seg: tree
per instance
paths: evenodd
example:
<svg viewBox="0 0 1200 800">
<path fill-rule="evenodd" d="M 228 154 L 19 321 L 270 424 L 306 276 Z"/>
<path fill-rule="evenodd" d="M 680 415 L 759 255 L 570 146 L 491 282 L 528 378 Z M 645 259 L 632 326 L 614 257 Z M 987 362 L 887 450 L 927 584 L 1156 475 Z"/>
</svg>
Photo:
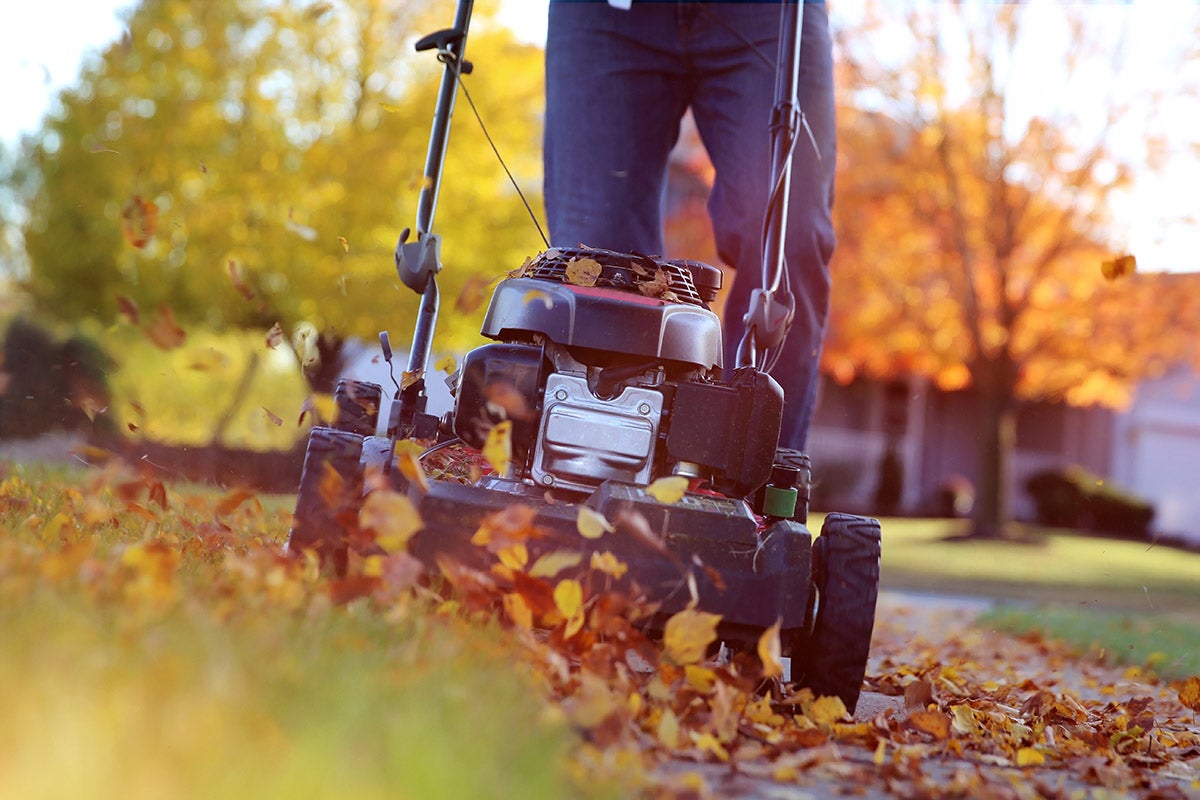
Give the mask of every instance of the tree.
<svg viewBox="0 0 1200 800">
<path fill-rule="evenodd" d="M 1091 10 L 980 4 L 932 4 L 913 8 L 900 27 L 911 32 L 911 49 L 901 54 L 895 28 L 869 13 L 858 30 L 842 32 L 840 147 L 834 305 L 823 365 L 836 376 L 925 374 L 946 390 L 972 386 L 979 399 L 980 465 L 974 531 L 977 536 L 1001 535 L 1007 516 L 1005 500 L 1018 397 L 1116 405 L 1127 402 L 1133 383 L 1193 354 L 1200 309 L 1186 294 L 1161 295 L 1159 277 L 1105 281 L 1127 270 L 1111 209 L 1136 170 L 1153 166 L 1164 145 L 1155 124 L 1162 93 L 1141 86 L 1120 96 L 1120 31 L 1092 24 Z M 1068 87 L 1109 88 L 1089 104 L 1055 96 L 1044 109 L 1019 89 L 1022 60 L 1047 55 L 1031 50 L 1043 26 L 1052 26 L 1065 58 L 1054 64 Z M 1053 94 L 1049 71 L 1041 91 Z M 1143 151 L 1129 152 L 1137 133 Z"/>
<path fill-rule="evenodd" d="M 406 337 L 415 316 L 416 298 L 401 287 L 391 262 L 400 229 L 413 224 L 440 67 L 432 53 L 412 53 L 416 34 L 450 26 L 454 3 L 368 0 L 304 4 L 251 0 L 215 3 L 145 0 L 128 19 L 128 35 L 88 68 L 77 86 L 64 94 L 30 159 L 38 180 L 24 234 L 32 271 L 26 285 L 40 311 L 67 321 L 169 307 L 182 325 L 261 328 L 309 322 L 334 341 L 352 335 L 371 338 L 384 326 Z M 435 229 L 445 236 L 443 293 L 453 299 L 477 271 L 499 276 L 542 247 L 535 229 L 462 102 L 455 123 Z M 541 51 L 514 43 L 512 36 L 481 13 L 473 24 L 466 54 L 478 67 L 466 80 L 499 147 L 526 186 L 540 165 Z M 478 334 L 478 313 L 442 315 L 443 345 L 461 345 Z"/>
</svg>

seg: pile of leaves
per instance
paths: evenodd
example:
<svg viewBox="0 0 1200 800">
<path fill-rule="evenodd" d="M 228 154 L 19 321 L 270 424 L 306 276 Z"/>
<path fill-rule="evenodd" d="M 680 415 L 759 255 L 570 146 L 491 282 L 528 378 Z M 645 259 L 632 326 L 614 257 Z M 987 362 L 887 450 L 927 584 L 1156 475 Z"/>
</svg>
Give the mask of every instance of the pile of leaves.
<svg viewBox="0 0 1200 800">
<path fill-rule="evenodd" d="M 881 619 L 867 690 L 855 716 L 838 700 L 787 684 L 777 628 L 765 631 L 751 652 L 728 652 L 716 638 L 720 617 L 693 606 L 664 619 L 649 602 L 611 588 L 628 568 L 603 548 L 586 561 L 575 552 L 555 551 L 531 560 L 527 543 L 539 534 L 533 509 L 517 504 L 487 518 L 471 539 L 485 556 L 483 568 L 443 559 L 432 569 L 408 553 L 406 544 L 422 526 L 411 500 L 384 487 L 374 489 L 363 504 L 355 534 L 374 540 L 375 555 L 351 557 L 347 575 L 323 576 L 314 557 L 285 558 L 280 552 L 288 514 L 264 512 L 263 499 L 242 490 L 218 496 L 182 493 L 152 478 L 113 465 L 78 488 L 59 488 L 55 507 L 37 499 L 53 493 L 14 472 L 0 479 L 0 506 L 8 535 L 0 539 L 0 602 L 22 603 L 48 583 L 70 582 L 94 602 L 124 609 L 135 618 L 151 618 L 185 606 L 202 605 L 217 621 L 271 609 L 302 621 L 317 613 L 366 614 L 402 628 L 416 620 L 447 620 L 470 629 L 500 631 L 520 671 L 530 677 L 530 702 L 577 737 L 563 768 L 581 795 L 614 788 L 617 794 L 692 797 L 755 795 L 771 784 L 856 786 L 903 796 L 1069 797 L 1097 789 L 1181 798 L 1200 789 L 1200 676 L 1169 686 L 1145 677 L 1133 695 L 1104 673 L 1081 671 L 1077 685 L 1055 679 L 1078 660 L 1045 642 L 976 635 L 933 645 L 898 635 Z M 600 542 L 622 533 L 589 509 L 578 516 L 578 535 Z M 116 547 L 105 547 L 100 532 L 120 529 Z M 657 487 L 668 503 L 675 487 Z"/>
</svg>

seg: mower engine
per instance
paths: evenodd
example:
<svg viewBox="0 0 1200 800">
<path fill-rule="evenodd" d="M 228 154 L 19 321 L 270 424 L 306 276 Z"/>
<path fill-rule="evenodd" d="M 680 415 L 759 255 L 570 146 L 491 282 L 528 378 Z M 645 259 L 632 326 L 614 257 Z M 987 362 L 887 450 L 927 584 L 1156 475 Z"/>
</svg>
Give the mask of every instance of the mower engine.
<svg viewBox="0 0 1200 800">
<path fill-rule="evenodd" d="M 713 489 L 733 498 L 749 495 L 769 479 L 777 444 L 783 405 L 782 388 L 767 374 L 751 368 L 736 369 L 729 380 L 722 381 L 721 321 L 709 307 L 721 286 L 721 270 L 696 261 L 671 261 L 601 249 L 549 249 L 496 286 L 481 332 L 497 342 L 470 351 L 457 374 L 452 425 L 454 434 L 471 447 L 483 448 L 489 431 L 504 420 L 511 422 L 512 466 L 503 480 L 587 494 L 607 480 L 641 486 L 671 473 L 708 481 Z"/>
</svg>

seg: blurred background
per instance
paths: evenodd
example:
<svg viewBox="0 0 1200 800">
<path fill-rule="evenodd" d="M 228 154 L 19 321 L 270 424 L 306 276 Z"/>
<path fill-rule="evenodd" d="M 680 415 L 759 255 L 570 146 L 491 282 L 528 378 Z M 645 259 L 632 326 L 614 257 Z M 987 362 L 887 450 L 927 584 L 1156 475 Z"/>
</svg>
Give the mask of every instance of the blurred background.
<svg viewBox="0 0 1200 800">
<path fill-rule="evenodd" d="M 1191 195 L 1200 179 L 1200 153 L 1189 123 L 1200 111 L 1200 10 L 1191 2 L 967 4 L 830 0 L 840 115 L 834 296 L 812 449 L 815 507 L 891 515 L 970 516 L 976 535 L 995 535 L 1015 519 L 1200 544 L 1200 386 L 1200 232 Z M 414 222 L 440 65 L 412 43 L 454 20 L 452 0 L 239 0 L 200 4 L 181 0 L 49 0 L 0 12 L 0 453 L 60 440 L 128 452 L 192 477 L 294 486 L 306 431 L 328 409 L 334 379 L 350 374 L 391 386 L 374 341 L 383 328 L 401 350 L 411 332 L 417 300 L 396 277 L 391 255 L 400 230 Z M 434 228 L 444 239 L 437 355 L 459 355 L 474 345 L 491 284 L 544 247 L 536 227 L 461 95 Z M 463 80 L 483 123 L 539 219 L 546 0 L 478 1 L 465 54 L 476 69 Z M 667 255 L 717 263 L 705 207 L 712 169 L 694 132 L 686 123 L 672 162 Z"/>
</svg>

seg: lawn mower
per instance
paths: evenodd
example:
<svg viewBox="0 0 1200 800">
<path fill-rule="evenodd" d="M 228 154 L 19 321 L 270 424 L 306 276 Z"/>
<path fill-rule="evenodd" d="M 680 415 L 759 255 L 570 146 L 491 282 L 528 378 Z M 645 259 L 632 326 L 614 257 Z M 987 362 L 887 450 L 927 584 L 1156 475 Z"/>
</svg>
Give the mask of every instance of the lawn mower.
<svg viewBox="0 0 1200 800">
<path fill-rule="evenodd" d="M 333 571 L 345 569 L 364 497 L 380 474 L 392 490 L 406 493 L 419 511 L 422 528 L 408 543 L 409 552 L 436 570 L 447 556 L 470 565 L 489 555 L 471 542 L 482 521 L 513 506 L 530 509 L 540 536 L 528 542 L 530 560 L 548 552 L 611 553 L 628 567 L 618 585 L 652 602 L 657 610 L 649 629 L 687 606 L 720 615 L 719 639 L 732 649 L 753 649 L 763 631 L 778 623 L 783 656 L 790 657 L 792 680 L 820 695 L 837 695 L 853 711 L 864 674 L 875 613 L 880 561 L 880 527 L 872 518 L 830 513 L 815 540 L 806 527 L 810 468 L 806 455 L 777 447 L 784 401 L 781 387 L 758 363 L 783 334 L 766 321 L 786 317 L 787 299 L 757 289 L 735 368 L 723 370 L 721 321 L 710 308 L 721 285 L 721 270 L 700 262 L 592 248 L 549 248 L 497 283 L 480 332 L 492 341 L 468 353 L 452 377 L 453 409 L 442 417 L 427 412 L 425 380 L 438 308 L 439 239 L 432 224 L 458 82 L 472 69 L 464 54 L 472 1 L 459 0 L 453 27 L 422 38 L 415 49 L 434 52 L 444 65 L 418 206 L 415 237 L 402 232 L 394 260 L 402 282 L 421 298 L 404 377 L 382 416 L 382 386 L 345 378 L 336 385 L 334 424 L 311 429 L 287 550 L 315 552 Z M 763 286 L 771 286 L 770 269 L 781 269 L 785 202 L 797 129 L 796 99 L 801 3 L 783 3 L 777 114 L 790 122 L 773 135 L 774 192 L 765 229 Z M 456 448 L 478 453 L 501 425 L 511 457 L 501 469 L 428 477 L 399 468 L 398 442 L 423 442 L 423 460 Z M 599 540 L 581 536 L 578 525 L 583 505 L 615 528 Z M 687 486 L 681 497 L 666 497 L 654 488 L 670 476 Z M 379 334 L 388 365 L 393 358 L 387 333 Z"/>
</svg>

